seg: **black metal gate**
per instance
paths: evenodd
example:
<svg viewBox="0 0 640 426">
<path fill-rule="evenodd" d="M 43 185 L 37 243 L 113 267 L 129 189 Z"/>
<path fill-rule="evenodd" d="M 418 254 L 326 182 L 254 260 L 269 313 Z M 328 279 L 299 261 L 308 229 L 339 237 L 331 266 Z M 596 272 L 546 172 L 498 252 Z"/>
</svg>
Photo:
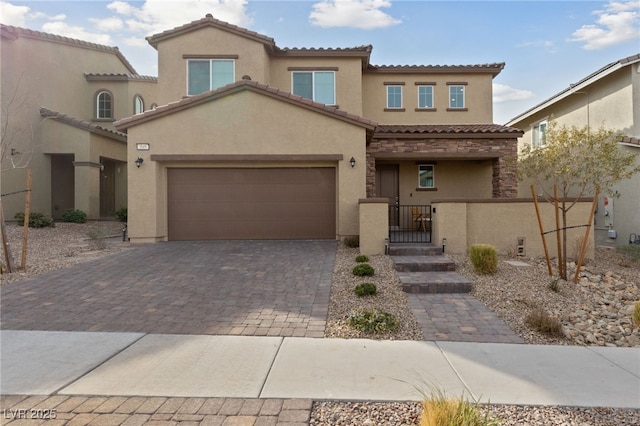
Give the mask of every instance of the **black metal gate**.
<svg viewBox="0 0 640 426">
<path fill-rule="evenodd" d="M 390 243 L 431 243 L 431 239 L 433 228 L 430 205 L 389 205 L 389 239 Z"/>
</svg>

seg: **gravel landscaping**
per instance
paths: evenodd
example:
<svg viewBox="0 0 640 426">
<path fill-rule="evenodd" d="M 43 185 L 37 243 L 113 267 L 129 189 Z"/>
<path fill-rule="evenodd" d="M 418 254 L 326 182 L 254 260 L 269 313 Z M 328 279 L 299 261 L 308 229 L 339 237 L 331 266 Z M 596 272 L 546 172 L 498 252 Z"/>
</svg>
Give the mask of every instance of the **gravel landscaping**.
<svg viewBox="0 0 640 426">
<path fill-rule="evenodd" d="M 640 299 L 640 262 L 633 263 L 613 249 L 598 248 L 594 259 L 584 267 L 578 283 L 559 281 L 557 291 L 550 289 L 553 278 L 548 275 L 546 264 L 540 259 L 518 259 L 502 256 L 496 275 L 480 276 L 474 273 L 466 255 L 446 254 L 457 263 L 457 270 L 474 283 L 473 295 L 493 311 L 529 344 L 590 345 L 628 347 L 640 347 L 640 330 L 632 325 L 631 314 L 634 303 Z M 409 307 L 408 296 L 402 292 L 391 259 L 387 256 L 370 256 L 368 263 L 375 268 L 375 276 L 357 278 L 352 272 L 359 250 L 340 245 L 337 251 L 325 337 L 401 340 L 422 340 L 422 332 Z M 116 222 L 94 222 L 86 224 L 58 223 L 55 228 L 30 229 L 26 270 L 2 275 L 1 285 L 17 285 L 20 279 L 108 255 L 129 248 L 129 244 L 121 242 L 123 224 Z M 625 425 L 640 424 L 640 410 L 627 410 L 604 408 L 544 407 L 483 405 L 482 409 L 506 425 Z M 314 403 L 310 425 L 416 425 L 420 411 L 420 404 L 413 402 L 345 402 L 320 401 Z M 363 308 L 378 308 L 393 314 L 399 321 L 398 330 L 366 335 L 348 325 L 347 319 L 352 312 Z M 565 336 L 552 337 L 534 330 L 525 323 L 526 316 L 535 309 L 541 309 L 561 321 Z M 9 224 L 6 229 L 15 264 L 20 264 L 23 227 Z M 366 282 L 376 284 L 377 295 L 359 297 L 354 292 L 355 285 Z M 510 260 L 525 261 L 530 266 L 516 266 L 509 264 Z"/>
</svg>

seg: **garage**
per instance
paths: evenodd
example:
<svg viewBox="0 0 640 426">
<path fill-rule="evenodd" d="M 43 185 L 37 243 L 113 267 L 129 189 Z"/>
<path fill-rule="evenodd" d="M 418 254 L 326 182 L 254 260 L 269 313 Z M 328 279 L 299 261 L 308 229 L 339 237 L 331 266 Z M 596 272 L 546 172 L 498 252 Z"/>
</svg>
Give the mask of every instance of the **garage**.
<svg viewBox="0 0 640 426">
<path fill-rule="evenodd" d="M 168 202 L 168 240 L 279 239 L 336 239 L 336 169 L 331 167 L 285 168 L 167 168 Z"/>
</svg>

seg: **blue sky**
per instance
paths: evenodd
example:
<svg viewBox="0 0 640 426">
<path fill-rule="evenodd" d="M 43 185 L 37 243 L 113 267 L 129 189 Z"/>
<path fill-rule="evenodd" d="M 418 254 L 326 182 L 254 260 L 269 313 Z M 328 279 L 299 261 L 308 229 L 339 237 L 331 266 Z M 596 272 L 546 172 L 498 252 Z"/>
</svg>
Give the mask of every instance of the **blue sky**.
<svg viewBox="0 0 640 426">
<path fill-rule="evenodd" d="M 373 44 L 371 63 L 378 65 L 461 65 L 506 62 L 505 70 L 494 79 L 494 122 L 502 124 L 609 63 L 640 52 L 640 0 L 596 1 L 532 1 L 330 0 L 286 1 L 240 0 L 42 1 L 0 0 L 0 22 L 112 46 L 118 46 L 140 74 L 157 75 L 155 50 L 145 42 L 145 37 L 201 18 L 210 12 L 217 18 L 272 37 L 279 47 L 350 47 L 367 44 Z"/>
</svg>

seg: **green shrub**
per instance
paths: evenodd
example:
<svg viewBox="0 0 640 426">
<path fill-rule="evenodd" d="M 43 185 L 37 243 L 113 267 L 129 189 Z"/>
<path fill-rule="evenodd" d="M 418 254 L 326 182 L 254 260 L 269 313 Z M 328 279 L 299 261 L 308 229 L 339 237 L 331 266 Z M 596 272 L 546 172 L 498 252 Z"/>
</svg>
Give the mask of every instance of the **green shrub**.
<svg viewBox="0 0 640 426">
<path fill-rule="evenodd" d="M 537 308 L 528 315 L 525 320 L 526 324 L 542 333 L 552 336 L 561 337 L 564 335 L 562 325 L 558 319 L 551 316 L 541 308 Z"/>
<path fill-rule="evenodd" d="M 367 263 L 362 263 L 355 266 L 352 271 L 353 275 L 360 276 L 373 276 L 375 272 L 374 268 L 369 264 Z"/>
<path fill-rule="evenodd" d="M 103 229 L 97 228 L 99 229 L 95 229 L 89 230 L 86 234 L 89 241 L 89 248 L 92 250 L 103 250 L 107 248 L 107 242 L 105 238 L 105 233 Z"/>
<path fill-rule="evenodd" d="M 375 295 L 376 295 L 377 291 L 377 288 L 375 284 L 371 283 L 363 283 L 357 285 L 354 290 L 355 294 L 362 297 L 362 296 Z"/>
<path fill-rule="evenodd" d="M 353 236 L 349 236 L 344 238 L 344 243 L 346 247 L 353 248 L 358 248 L 359 246 L 359 238 L 358 234 Z"/>
<path fill-rule="evenodd" d="M 55 223 L 52 218 L 44 215 L 44 214 L 36 212 L 31 212 L 29 216 L 29 227 L 34 228 L 55 227 Z M 24 222 L 25 216 L 23 212 L 19 212 L 14 215 L 14 217 L 18 222 L 21 226 Z"/>
<path fill-rule="evenodd" d="M 64 222 L 75 223 L 86 223 L 87 214 L 81 210 L 67 209 L 62 212 L 62 219 Z"/>
<path fill-rule="evenodd" d="M 369 310 L 365 309 L 353 313 L 349 316 L 348 321 L 349 325 L 365 333 L 375 333 L 389 331 L 393 331 L 397 329 L 399 325 L 398 321 L 392 314 L 378 309 L 374 310 Z"/>
<path fill-rule="evenodd" d="M 355 260 L 359 263 L 368 262 L 369 260 L 368 256 L 364 255 L 358 255 Z"/>
<path fill-rule="evenodd" d="M 497 272 L 498 261 L 498 257 L 496 248 L 487 244 L 477 244 L 471 246 L 469 251 L 470 259 L 475 271 L 479 274 L 493 274 Z"/>
<path fill-rule="evenodd" d="M 552 291 L 557 292 L 559 291 L 559 279 L 553 279 L 550 283 L 550 285 L 549 286 Z"/>
<path fill-rule="evenodd" d="M 127 222 L 128 218 L 128 211 L 126 207 L 125 207 L 118 209 L 115 213 L 116 218 L 120 221 L 123 222 Z"/>
<path fill-rule="evenodd" d="M 634 306 L 632 317 L 633 322 L 636 327 L 640 328 L 640 301 L 637 301 Z"/>
</svg>

